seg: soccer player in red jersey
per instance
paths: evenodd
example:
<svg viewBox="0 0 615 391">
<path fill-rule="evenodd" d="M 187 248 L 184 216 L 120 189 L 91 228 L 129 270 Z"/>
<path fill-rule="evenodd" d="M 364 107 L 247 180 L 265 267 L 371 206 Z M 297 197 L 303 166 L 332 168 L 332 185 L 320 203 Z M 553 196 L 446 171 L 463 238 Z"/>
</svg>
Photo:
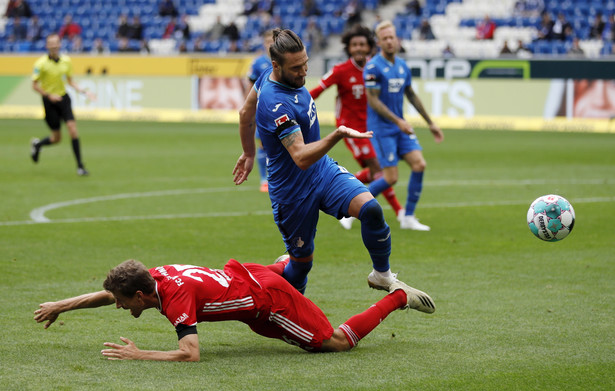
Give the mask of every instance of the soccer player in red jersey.
<svg viewBox="0 0 615 391">
<path fill-rule="evenodd" d="M 132 316 L 138 318 L 145 309 L 156 308 L 174 325 L 178 336 L 178 349 L 170 351 L 140 350 L 130 339 L 121 337 L 123 344 L 106 342 L 101 353 L 110 360 L 200 361 L 200 350 L 196 324 L 200 322 L 235 320 L 245 323 L 255 332 L 266 337 L 279 339 L 311 352 L 330 352 L 350 350 L 394 310 L 410 308 L 431 314 L 436 308 L 427 295 L 396 280 L 390 287 L 390 293 L 363 312 L 352 317 L 338 328 L 334 330 L 323 311 L 280 276 L 288 260 L 288 255 L 280 257 L 272 266 L 249 263 L 240 263 L 232 259 L 221 270 L 189 265 L 169 265 L 148 269 L 140 262 L 133 260 L 125 261 L 111 270 L 103 284 L 104 290 L 53 302 L 42 303 L 35 312 L 34 320 L 40 323 L 46 321 L 45 328 L 49 327 L 62 312 L 84 308 L 92 308 L 115 303 L 117 308 L 129 309 Z"/>
<path fill-rule="evenodd" d="M 310 95 L 315 99 L 328 88 L 337 85 L 336 114 L 336 123 L 338 127 L 343 125 L 364 132 L 366 131 L 367 109 L 367 101 L 363 78 L 363 68 L 375 46 L 375 42 L 372 31 L 368 28 L 360 25 L 355 25 L 343 34 L 342 39 L 345 51 L 349 58 L 346 62 L 337 65 L 321 78 L 318 86 L 310 90 Z M 355 139 L 345 138 L 344 142 L 353 155 L 355 159 L 363 169 L 354 175 L 364 183 L 369 183 L 382 176 L 382 171 L 370 139 Z M 397 216 L 402 208 L 396 197 L 394 189 L 390 187 L 382 192 Z M 350 229 L 353 218 L 342 218 L 341 222 L 345 229 Z"/>
</svg>

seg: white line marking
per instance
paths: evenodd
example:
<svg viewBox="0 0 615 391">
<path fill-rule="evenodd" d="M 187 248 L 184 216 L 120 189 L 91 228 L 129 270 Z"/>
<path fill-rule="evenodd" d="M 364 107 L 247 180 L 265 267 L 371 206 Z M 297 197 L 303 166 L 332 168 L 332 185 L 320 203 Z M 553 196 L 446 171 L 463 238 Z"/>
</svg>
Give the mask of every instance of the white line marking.
<svg viewBox="0 0 615 391">
<path fill-rule="evenodd" d="M 48 211 L 74 205 L 114 200 L 146 197 L 167 196 L 191 194 L 217 193 L 235 191 L 255 191 L 256 187 L 240 187 L 185 189 L 157 191 L 138 193 L 129 193 L 94 197 L 67 201 L 49 204 L 32 210 L 30 214 L 32 220 L 22 221 L 0 221 L 0 226 L 14 226 L 47 223 L 69 223 L 115 221 L 146 220 L 192 218 L 209 218 L 246 216 L 255 215 L 271 215 L 271 209 L 245 212 L 222 212 L 200 213 L 170 214 L 139 216 L 120 216 L 72 218 L 51 220 L 44 215 Z M 606 179 L 588 179 L 586 180 L 553 181 L 533 180 L 522 181 L 506 180 L 458 180 L 429 182 L 427 186 L 501 185 L 505 186 L 514 185 L 576 184 L 593 184 L 598 185 L 615 184 L 615 181 Z M 509 205 L 519 205 L 528 204 L 527 200 L 522 201 L 514 200 L 502 200 L 498 201 L 485 201 L 450 203 L 421 203 L 420 208 L 448 208 Z M 615 201 L 615 197 L 591 197 L 587 198 L 573 198 L 573 203 L 598 203 Z M 390 209 L 390 206 L 383 206 L 384 209 Z"/>
<path fill-rule="evenodd" d="M 52 221 L 46 217 L 45 213 L 51 210 L 57 209 L 68 206 L 97 202 L 124 199 L 163 196 L 176 195 L 193 194 L 208 193 L 229 192 L 234 190 L 239 191 L 243 191 L 254 190 L 250 188 L 230 188 L 218 188 L 210 189 L 206 188 L 194 189 L 185 189 L 158 191 L 139 193 L 131 193 L 102 196 L 80 199 L 73 200 L 49 204 L 45 206 L 35 209 L 30 212 L 30 216 L 33 221 L 37 223 L 44 223 Z"/>
</svg>

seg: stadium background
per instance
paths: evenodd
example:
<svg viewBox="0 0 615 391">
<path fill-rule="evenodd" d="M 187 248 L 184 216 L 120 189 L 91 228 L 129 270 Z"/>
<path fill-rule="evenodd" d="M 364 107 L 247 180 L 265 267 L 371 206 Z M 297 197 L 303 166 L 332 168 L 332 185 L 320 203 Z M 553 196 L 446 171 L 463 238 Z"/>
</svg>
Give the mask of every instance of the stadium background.
<svg viewBox="0 0 615 391">
<path fill-rule="evenodd" d="M 260 32 L 276 24 L 296 30 L 307 42 L 311 60 L 307 86 L 312 87 L 331 66 L 345 57 L 338 36 L 347 25 L 357 20 L 352 7 L 357 3 L 361 22 L 371 26 L 385 18 L 393 20 L 402 39 L 403 53 L 413 71 L 415 88 L 432 114 L 444 128 L 548 130 L 613 132 L 611 118 L 615 113 L 614 91 L 615 67 L 611 56 L 612 38 L 609 17 L 615 9 L 615 1 L 531 1 L 441 0 L 418 2 L 422 6 L 419 16 L 407 6 L 409 1 L 315 1 L 313 10 L 301 2 L 285 0 L 252 2 L 248 1 L 175 0 L 178 24 L 185 19 L 191 31 L 188 36 L 175 34 L 163 39 L 164 30 L 173 17 L 159 15 L 158 1 L 128 0 L 30 0 L 28 4 L 42 26 L 41 39 L 15 39 L 15 18 L 4 17 L 0 23 L 0 48 L 3 52 L 0 67 L 0 116 L 4 118 L 41 118 L 42 111 L 29 79 L 33 62 L 44 49 L 44 35 L 61 28 L 67 14 L 81 27 L 79 38 L 81 49 L 74 49 L 74 39 L 63 39 L 63 50 L 73 57 L 76 81 L 99 96 L 98 102 L 90 102 L 70 91 L 79 118 L 136 120 L 236 122 L 236 113 L 247 87 L 245 78 L 250 62 L 261 50 Z M 560 12 L 570 23 L 573 33 L 563 39 L 538 39 L 541 20 L 538 10 L 529 5 L 539 3 L 555 19 Z M 118 46 L 118 21 L 121 15 L 140 18 L 149 53 L 137 53 L 143 45 L 140 40 L 129 40 L 129 51 Z M 334 91 L 327 91 L 317 103 L 321 122 L 333 124 Z M 209 34 L 218 19 L 225 25 L 236 24 L 239 34 L 235 44 L 226 34 L 214 41 Z M 492 39 L 476 40 L 476 29 L 487 14 L 496 25 Z M 600 12 L 606 23 L 601 37 L 592 37 L 592 22 Z M 429 21 L 436 37 L 432 40 L 420 39 L 420 27 L 423 20 Z M 579 38 L 584 57 L 567 54 L 575 38 Z M 92 51 L 96 39 L 101 39 L 108 50 L 101 54 Z M 515 52 L 522 43 L 528 49 L 500 56 L 504 42 Z M 322 46 L 311 32 L 315 24 L 324 38 Z M 408 106 L 408 116 L 421 125 L 418 115 Z M 455 55 L 442 54 L 447 45 Z"/>
</svg>

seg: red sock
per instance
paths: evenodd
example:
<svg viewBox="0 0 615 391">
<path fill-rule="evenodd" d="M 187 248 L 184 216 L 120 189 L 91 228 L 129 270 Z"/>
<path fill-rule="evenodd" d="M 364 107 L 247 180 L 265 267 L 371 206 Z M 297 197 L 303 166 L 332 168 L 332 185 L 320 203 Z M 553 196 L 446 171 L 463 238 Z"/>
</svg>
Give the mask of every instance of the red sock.
<svg viewBox="0 0 615 391">
<path fill-rule="evenodd" d="M 284 271 L 285 266 L 288 264 L 288 260 L 287 262 L 280 262 L 268 265 L 265 265 L 268 269 L 279 275 L 282 275 Z"/>
<path fill-rule="evenodd" d="M 372 181 L 371 174 L 369 168 L 365 168 L 355 174 L 355 177 L 361 181 L 363 183 L 368 183 Z"/>
<path fill-rule="evenodd" d="M 384 196 L 395 212 L 396 217 L 397 216 L 399 211 L 403 209 L 402 208 L 399 202 L 396 197 L 393 187 L 386 188 L 381 194 Z"/>
<path fill-rule="evenodd" d="M 363 312 L 352 317 L 339 327 L 344 333 L 348 341 L 352 347 L 356 346 L 360 340 L 368 334 L 386 318 L 391 312 L 404 306 L 407 304 L 407 298 L 404 290 L 397 290 L 387 295 L 382 299 Z"/>
</svg>

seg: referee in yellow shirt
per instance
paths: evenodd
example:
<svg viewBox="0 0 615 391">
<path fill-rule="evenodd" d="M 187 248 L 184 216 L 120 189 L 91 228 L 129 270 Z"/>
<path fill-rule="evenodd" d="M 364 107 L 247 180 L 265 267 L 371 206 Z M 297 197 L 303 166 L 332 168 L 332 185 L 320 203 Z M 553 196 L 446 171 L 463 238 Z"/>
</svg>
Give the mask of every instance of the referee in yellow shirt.
<svg viewBox="0 0 615 391">
<path fill-rule="evenodd" d="M 92 100 L 96 99 L 95 95 L 82 89 L 72 81 L 72 63 L 68 56 L 60 55 L 61 40 L 56 33 L 49 35 L 46 40 L 46 46 L 48 53 L 37 60 L 34 65 L 33 80 L 32 88 L 41 95 L 45 111 L 45 120 L 51 131 L 51 135 L 41 140 L 36 138 L 31 141 L 31 157 L 34 162 L 38 163 L 40 151 L 43 146 L 59 143 L 61 139 L 60 127 L 62 119 L 64 120 L 72 141 L 72 147 L 77 164 L 77 174 L 81 176 L 89 175 L 83 164 L 81 157 L 79 137 L 75 119 L 73 114 L 70 96 L 66 93 L 64 80 L 79 93 L 85 94 Z"/>
</svg>

